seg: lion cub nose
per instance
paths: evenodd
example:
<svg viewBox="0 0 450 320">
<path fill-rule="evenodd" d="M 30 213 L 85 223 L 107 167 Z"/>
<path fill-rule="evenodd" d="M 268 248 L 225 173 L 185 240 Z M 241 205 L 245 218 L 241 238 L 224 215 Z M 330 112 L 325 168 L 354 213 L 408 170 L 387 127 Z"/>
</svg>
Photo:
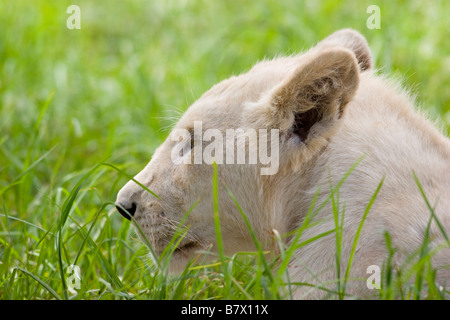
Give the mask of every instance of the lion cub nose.
<svg viewBox="0 0 450 320">
<path fill-rule="evenodd" d="M 133 202 L 131 207 L 128 208 L 120 203 L 116 203 L 116 207 L 119 213 L 125 218 L 129 220 L 131 220 L 131 217 L 133 217 L 136 211 L 137 205 L 136 207 L 136 203 Z"/>
</svg>

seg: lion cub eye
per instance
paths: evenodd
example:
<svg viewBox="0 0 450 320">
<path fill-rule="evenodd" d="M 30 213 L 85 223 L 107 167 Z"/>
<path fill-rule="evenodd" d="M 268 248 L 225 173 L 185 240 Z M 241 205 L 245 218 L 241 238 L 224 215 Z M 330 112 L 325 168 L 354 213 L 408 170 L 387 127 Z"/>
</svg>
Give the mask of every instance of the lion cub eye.
<svg viewBox="0 0 450 320">
<path fill-rule="evenodd" d="M 194 147 L 195 142 L 193 141 L 195 141 L 194 136 L 194 128 L 190 128 L 188 129 L 190 136 L 190 149 L 192 150 Z"/>
<path fill-rule="evenodd" d="M 191 150 L 193 149 L 194 145 L 194 140 L 195 142 L 194 135 L 194 129 L 192 128 L 187 129 L 187 130 L 189 134 L 189 138 L 188 136 L 187 139 L 185 139 L 181 137 L 179 138 L 179 142 L 186 140 L 186 144 L 181 148 L 179 152 L 179 156 L 182 157 L 186 154 Z M 189 140 L 189 144 L 188 146 L 188 142 Z"/>
</svg>

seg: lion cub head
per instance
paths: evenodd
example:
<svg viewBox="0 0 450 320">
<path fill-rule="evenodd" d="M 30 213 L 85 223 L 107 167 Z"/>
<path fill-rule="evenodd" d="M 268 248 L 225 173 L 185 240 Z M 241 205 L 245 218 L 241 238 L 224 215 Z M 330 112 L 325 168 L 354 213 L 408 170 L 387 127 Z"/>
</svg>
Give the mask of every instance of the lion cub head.
<svg viewBox="0 0 450 320">
<path fill-rule="evenodd" d="M 230 194 L 234 196 L 247 216 L 255 233 L 262 243 L 270 243 L 273 228 L 284 234 L 297 226 L 301 204 L 302 192 L 310 183 L 306 173 L 340 127 L 341 118 L 345 115 L 347 105 L 353 98 L 358 88 L 361 73 L 371 68 L 371 56 L 365 39 L 357 32 L 350 30 L 342 30 L 333 34 L 305 53 L 296 56 L 279 58 L 258 63 L 247 73 L 232 77 L 217 84 L 204 94 L 182 116 L 167 139 L 155 152 L 150 162 L 134 179 L 138 182 L 130 181 L 119 192 L 116 204 L 120 213 L 128 219 L 134 218 L 156 253 L 160 254 L 172 239 L 182 219 L 187 231 L 171 256 L 171 270 L 182 270 L 188 260 L 200 251 L 215 250 L 216 236 L 213 218 L 213 200 L 212 191 L 213 161 L 217 164 L 219 184 L 219 210 L 225 253 L 254 249 L 250 234 Z M 143 187 L 152 191 L 158 198 Z"/>
</svg>

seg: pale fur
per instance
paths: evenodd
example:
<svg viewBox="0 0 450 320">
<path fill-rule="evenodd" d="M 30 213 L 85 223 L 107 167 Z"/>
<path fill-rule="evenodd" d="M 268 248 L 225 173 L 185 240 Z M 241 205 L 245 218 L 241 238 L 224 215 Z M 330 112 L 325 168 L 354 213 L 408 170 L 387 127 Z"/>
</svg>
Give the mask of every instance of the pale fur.
<svg viewBox="0 0 450 320">
<path fill-rule="evenodd" d="M 351 269 L 350 278 L 346 292 L 361 297 L 370 297 L 374 292 L 366 287 L 367 267 L 371 265 L 382 267 L 388 255 L 384 234 L 388 232 L 397 251 L 393 262 L 400 265 L 407 256 L 419 248 L 422 243 L 430 213 L 414 179 L 415 172 L 445 231 L 450 234 L 450 142 L 424 115 L 415 111 L 414 103 L 407 92 L 390 80 L 373 73 L 370 51 L 364 38 L 353 30 L 340 30 L 304 54 L 260 62 L 247 73 L 227 79 L 216 85 L 195 102 L 181 118 L 175 128 L 191 128 L 194 121 L 202 121 L 204 130 L 212 127 L 224 131 L 230 128 L 279 128 L 281 133 L 280 144 L 280 166 L 277 175 L 260 176 L 259 165 L 218 165 L 219 185 L 219 211 L 226 254 L 232 254 L 238 251 L 255 250 L 251 236 L 225 186 L 229 188 L 246 214 L 259 240 L 269 250 L 273 250 L 274 229 L 283 236 L 301 226 L 316 192 L 320 189 L 316 203 L 321 204 L 330 194 L 330 185 L 335 186 L 357 160 L 364 158 L 339 188 L 339 212 L 345 211 L 341 270 L 345 271 L 356 231 L 369 201 L 383 178 L 384 182 L 364 224 Z M 155 152 L 149 164 L 135 178 L 159 196 L 159 200 L 131 181 L 119 192 L 117 202 L 126 209 L 136 202 L 137 210 L 134 217 L 157 252 L 161 252 L 172 236 L 177 224 L 196 200 L 200 201 L 184 223 L 190 228 L 180 247 L 191 242 L 193 246 L 175 252 L 171 261 L 172 271 L 180 271 L 199 250 L 215 249 L 216 237 L 213 220 L 212 179 L 212 165 L 174 165 L 170 157 L 174 142 L 168 138 Z M 336 270 L 335 234 L 331 233 L 297 250 L 289 266 L 289 274 L 291 282 L 308 282 L 331 289 L 335 288 Z M 302 93 L 299 101 L 294 92 L 303 92 L 306 84 L 313 84 L 317 75 L 326 63 L 335 63 L 337 72 L 330 76 L 335 96 L 322 98 Z M 295 113 L 321 107 L 322 117 L 318 123 L 312 126 L 305 141 L 301 141 L 291 133 Z M 335 228 L 331 200 L 312 220 L 321 222 L 304 230 L 300 242 Z M 434 256 L 434 265 L 441 268 L 437 274 L 438 284 L 445 286 L 450 280 L 450 251 L 447 246 Z M 295 298 L 319 298 L 324 296 L 324 290 L 300 286 L 295 292 Z M 434 221 L 431 225 L 431 239 L 435 245 L 445 242 L 437 225 Z M 344 73 L 348 76 L 346 81 L 340 78 Z"/>
</svg>

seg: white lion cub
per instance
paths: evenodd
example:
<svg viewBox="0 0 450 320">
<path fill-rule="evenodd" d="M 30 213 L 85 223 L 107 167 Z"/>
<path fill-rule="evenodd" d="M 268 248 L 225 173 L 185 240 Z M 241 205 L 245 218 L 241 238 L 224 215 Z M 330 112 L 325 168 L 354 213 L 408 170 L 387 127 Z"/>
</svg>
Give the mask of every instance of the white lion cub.
<svg viewBox="0 0 450 320">
<path fill-rule="evenodd" d="M 316 240 L 298 248 L 289 264 L 289 281 L 316 285 L 296 287 L 295 298 L 322 298 L 326 293 L 322 288 L 334 289 L 338 278 L 336 262 L 336 221 L 341 227 L 341 278 L 347 268 L 355 237 L 359 232 L 359 238 L 352 262 L 346 292 L 361 297 L 371 297 L 375 291 L 366 284 L 371 265 L 382 268 L 389 254 L 385 235 L 390 234 L 392 248 L 397 248 L 391 262 L 398 266 L 419 249 L 427 236 L 433 255 L 432 262 L 437 269 L 436 280 L 444 288 L 450 281 L 450 252 L 447 237 L 450 231 L 450 141 L 421 114 L 417 112 L 409 95 L 398 86 L 373 72 L 371 54 L 365 38 L 355 31 L 346 29 L 333 34 L 305 53 L 258 63 L 247 73 L 232 77 L 217 84 L 204 94 L 183 115 L 165 142 L 157 149 L 148 165 L 134 179 L 160 197 L 156 197 L 132 180 L 119 191 L 116 203 L 119 211 L 127 218 L 133 217 L 158 255 L 171 240 L 179 223 L 194 203 L 199 202 L 183 223 L 190 229 L 171 256 L 171 271 L 178 272 L 200 251 L 217 249 L 213 213 L 212 162 L 216 159 L 219 184 L 219 211 L 225 253 L 230 254 L 245 250 L 255 250 L 255 245 L 240 213 L 225 187 L 229 189 L 245 213 L 260 243 L 268 250 L 273 250 L 274 229 L 289 244 L 296 239 L 294 231 L 304 226 L 299 243 L 320 235 Z M 264 174 L 261 170 L 271 165 L 267 160 L 270 155 L 276 155 L 276 164 Z M 361 222 L 371 200 L 380 185 L 381 186 L 360 230 Z M 307 216 L 314 198 L 314 215 Z M 423 190 L 424 196 L 418 186 L 418 180 Z"/>
</svg>

